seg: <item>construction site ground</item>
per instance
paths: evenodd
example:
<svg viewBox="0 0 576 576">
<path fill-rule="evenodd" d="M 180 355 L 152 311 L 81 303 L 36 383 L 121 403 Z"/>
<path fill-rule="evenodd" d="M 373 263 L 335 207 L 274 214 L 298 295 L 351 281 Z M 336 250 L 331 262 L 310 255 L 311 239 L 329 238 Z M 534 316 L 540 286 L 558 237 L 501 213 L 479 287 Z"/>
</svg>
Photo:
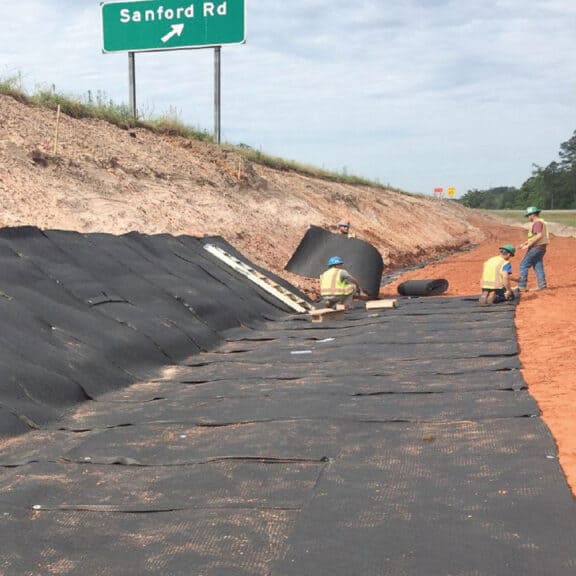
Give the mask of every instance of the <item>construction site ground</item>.
<svg viewBox="0 0 576 576">
<path fill-rule="evenodd" d="M 574 493 L 576 492 L 576 357 L 576 237 L 554 237 L 545 258 L 545 265 L 548 281 L 548 290 L 523 293 L 515 315 L 523 375 L 542 412 L 543 418 L 550 428 L 557 442 L 562 466 Z M 383 294 L 392 295 L 400 281 L 417 278 L 447 278 L 450 283 L 448 294 L 453 295 L 473 294 L 478 292 L 478 275 L 484 260 L 497 253 L 497 247 L 505 243 L 520 244 L 525 238 L 525 231 L 514 227 L 487 222 L 481 226 L 487 237 L 475 250 L 458 254 L 424 268 L 406 273 L 401 279 L 383 288 Z M 524 252 L 519 250 L 512 261 L 515 276 L 517 275 L 520 260 Z M 534 272 L 530 271 L 529 288 L 536 288 Z"/>
<path fill-rule="evenodd" d="M 482 260 L 494 254 L 503 242 L 521 243 L 526 231 L 487 218 L 450 201 L 438 201 L 431 197 L 402 195 L 394 190 L 352 186 L 253 164 L 232 151 L 201 142 L 192 142 L 176 137 L 155 135 L 142 129 L 124 130 L 95 119 L 78 120 L 64 116 L 56 134 L 56 112 L 30 106 L 0 95 L 0 227 L 33 225 L 43 229 L 59 229 L 119 234 L 135 230 L 145 233 L 185 234 L 194 236 L 221 235 L 257 263 L 285 277 L 314 297 L 318 282 L 287 274 L 282 270 L 310 224 L 331 228 L 341 219 L 349 219 L 355 232 L 381 250 L 389 271 L 477 246 L 420 269 L 406 273 L 402 279 L 442 277 L 450 281 L 449 295 L 477 294 Z M 576 251 L 576 239 L 570 230 L 561 230 L 567 236 L 554 236 L 545 261 L 549 284 L 547 292 L 526 293 L 517 309 L 516 320 L 524 376 L 558 444 L 561 463 L 572 488 L 576 491 Z M 396 283 L 385 287 L 382 293 L 394 295 Z M 521 253 L 513 261 L 516 272 Z"/>
<path fill-rule="evenodd" d="M 0 572 L 6 576 L 153 574 L 261 576 L 446 575 L 507 576 L 511 574 L 572 576 L 576 560 L 576 507 L 559 462 L 555 442 L 523 377 L 515 321 L 517 302 L 481 307 L 474 295 L 395 299 L 397 307 L 376 309 L 359 302 L 336 318 L 312 322 L 309 313 L 294 314 L 260 286 L 216 257 L 215 242 L 230 254 L 234 250 L 219 238 L 200 240 L 187 236 L 64 232 L 24 227 L 0 229 L 0 286 L 2 395 L 0 399 L 0 433 L 10 436 L 0 444 Z M 328 234 L 329 241 L 344 253 L 355 245 L 372 252 L 368 245 Z"/>
</svg>

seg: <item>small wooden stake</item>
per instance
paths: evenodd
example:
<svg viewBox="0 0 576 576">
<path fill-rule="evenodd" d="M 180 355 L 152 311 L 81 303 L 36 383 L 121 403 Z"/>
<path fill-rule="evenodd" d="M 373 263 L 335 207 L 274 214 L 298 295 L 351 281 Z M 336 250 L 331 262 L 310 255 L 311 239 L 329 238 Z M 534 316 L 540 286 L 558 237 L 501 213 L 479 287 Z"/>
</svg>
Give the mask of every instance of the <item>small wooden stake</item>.
<svg viewBox="0 0 576 576">
<path fill-rule="evenodd" d="M 58 144 L 59 130 L 60 117 L 61 111 L 61 107 L 59 103 L 57 107 L 56 124 L 54 142 L 53 150 L 55 154 L 56 153 L 57 153 Z"/>
</svg>

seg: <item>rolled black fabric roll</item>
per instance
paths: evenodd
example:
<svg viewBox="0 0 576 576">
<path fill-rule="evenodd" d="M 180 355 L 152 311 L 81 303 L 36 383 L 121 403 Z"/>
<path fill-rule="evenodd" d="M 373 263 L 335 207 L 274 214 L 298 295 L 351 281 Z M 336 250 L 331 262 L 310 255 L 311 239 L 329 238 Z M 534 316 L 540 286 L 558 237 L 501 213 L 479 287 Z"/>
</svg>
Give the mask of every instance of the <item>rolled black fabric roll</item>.
<svg viewBox="0 0 576 576">
<path fill-rule="evenodd" d="M 344 268 L 357 278 L 363 290 L 373 298 L 378 298 L 383 268 L 383 261 L 382 257 L 376 248 L 367 242 L 356 238 L 348 238 L 338 234 L 334 234 L 317 226 L 310 226 L 285 268 L 286 270 L 308 278 L 317 278 L 327 268 L 327 260 L 332 256 L 340 256 L 344 261 Z"/>
<path fill-rule="evenodd" d="M 424 280 L 415 280 L 407 281 L 399 285 L 397 290 L 400 295 L 407 296 L 434 296 L 443 294 L 447 291 L 449 284 L 446 279 L 428 279 Z"/>
</svg>

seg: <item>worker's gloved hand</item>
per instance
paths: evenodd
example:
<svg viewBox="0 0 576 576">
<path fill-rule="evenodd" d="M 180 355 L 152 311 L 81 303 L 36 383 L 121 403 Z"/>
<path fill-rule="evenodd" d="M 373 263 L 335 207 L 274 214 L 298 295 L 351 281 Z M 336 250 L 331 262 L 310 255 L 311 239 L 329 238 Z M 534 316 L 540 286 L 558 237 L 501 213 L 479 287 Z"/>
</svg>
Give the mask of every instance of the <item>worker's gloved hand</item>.
<svg viewBox="0 0 576 576">
<path fill-rule="evenodd" d="M 511 301 L 514 300 L 515 297 L 513 292 L 511 291 L 506 291 L 505 293 L 505 297 L 507 301 Z"/>
</svg>

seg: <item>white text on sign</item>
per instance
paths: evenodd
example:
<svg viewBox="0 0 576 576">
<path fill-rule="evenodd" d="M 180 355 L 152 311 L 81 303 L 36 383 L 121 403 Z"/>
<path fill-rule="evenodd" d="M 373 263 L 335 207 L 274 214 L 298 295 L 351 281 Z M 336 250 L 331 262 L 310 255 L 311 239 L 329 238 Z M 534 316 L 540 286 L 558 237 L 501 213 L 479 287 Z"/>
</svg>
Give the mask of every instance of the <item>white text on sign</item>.
<svg viewBox="0 0 576 576">
<path fill-rule="evenodd" d="M 196 8 L 194 4 L 175 8 L 165 8 L 162 4 L 155 9 L 137 10 L 132 10 L 125 8 L 120 10 L 120 23 L 166 21 L 186 19 L 193 19 L 196 15 Z M 227 16 L 227 1 L 225 0 L 219 3 L 213 2 L 204 2 L 202 5 L 202 17 L 215 16 Z"/>
</svg>

